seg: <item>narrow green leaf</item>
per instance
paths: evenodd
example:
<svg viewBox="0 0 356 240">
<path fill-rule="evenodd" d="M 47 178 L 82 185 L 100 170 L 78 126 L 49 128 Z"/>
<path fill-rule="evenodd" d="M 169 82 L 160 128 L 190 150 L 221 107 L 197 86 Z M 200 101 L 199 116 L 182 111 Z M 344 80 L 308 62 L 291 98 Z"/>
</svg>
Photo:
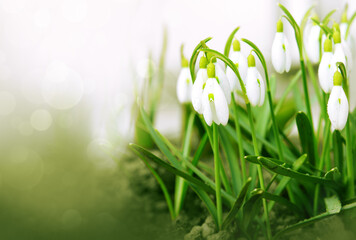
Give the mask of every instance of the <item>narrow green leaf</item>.
<svg viewBox="0 0 356 240">
<path fill-rule="evenodd" d="M 195 79 L 195 67 L 199 52 L 199 49 L 202 48 L 202 44 L 200 41 L 199 43 L 195 48 L 193 51 L 192 55 L 190 59 L 189 64 L 190 72 L 193 83 L 194 83 Z M 203 40 L 201 40 L 205 43 L 211 40 L 213 38 L 209 37 Z"/>
<path fill-rule="evenodd" d="M 139 152 L 134 149 L 133 150 L 138 156 L 145 164 L 151 172 L 159 184 L 166 200 L 171 217 L 173 220 L 176 217 L 171 198 L 166 186 L 163 181 L 157 173 L 151 166 L 145 157 Z"/>
<path fill-rule="evenodd" d="M 193 185 L 192 188 L 196 193 L 201 200 L 205 203 L 205 205 L 212 216 L 214 220 L 216 226 L 218 226 L 218 224 L 217 211 L 215 206 L 213 202 L 210 198 L 208 194 L 204 191 L 198 187 Z"/>
<path fill-rule="evenodd" d="M 242 206 L 243 202 L 252 179 L 249 177 L 244 185 L 237 198 L 234 204 L 224 221 L 222 225 L 222 229 L 226 229 L 231 222 L 234 218 Z"/>
<path fill-rule="evenodd" d="M 182 166 L 172 154 L 164 143 L 157 134 L 150 121 L 146 113 L 142 107 L 140 107 L 140 110 L 142 118 L 147 128 L 147 129 L 151 136 L 154 141 L 158 147 L 167 158 L 174 166 L 176 168 L 180 170 L 182 170 Z"/>
<path fill-rule="evenodd" d="M 300 27 L 301 33 L 303 33 L 304 28 L 307 22 L 308 18 L 312 11 L 315 6 L 313 4 L 306 12 L 303 17 L 301 22 Z"/>
<path fill-rule="evenodd" d="M 325 35 L 330 35 L 328 34 L 332 35 L 333 34 L 332 29 L 328 28 L 325 24 L 321 23 L 315 19 L 314 18 L 310 19 L 315 23 L 324 31 Z"/>
<path fill-rule="evenodd" d="M 147 160 L 153 161 L 154 162 L 167 170 L 172 173 L 185 179 L 190 183 L 195 185 L 203 190 L 211 193 L 215 193 L 215 190 L 213 189 L 205 183 L 190 175 L 170 165 L 159 158 L 145 149 L 135 144 L 130 143 L 130 147 L 137 152 Z"/>
<path fill-rule="evenodd" d="M 278 3 L 278 5 L 281 9 L 286 15 L 290 20 L 292 24 L 293 29 L 294 28 L 297 27 L 299 30 L 299 27 L 297 23 L 290 12 L 289 12 L 285 6 L 280 3 Z"/>
<path fill-rule="evenodd" d="M 225 43 L 224 55 L 227 57 L 229 57 L 230 49 L 231 49 L 231 45 L 233 41 L 233 39 L 236 33 L 239 29 L 241 27 L 238 27 L 234 29 L 227 40 L 226 45 Z"/>
<path fill-rule="evenodd" d="M 253 163 L 258 163 L 260 164 L 267 169 L 275 173 L 285 176 L 297 179 L 297 180 L 308 183 L 313 183 L 324 184 L 327 186 L 333 187 L 337 187 L 337 185 L 334 181 L 320 177 L 310 175 L 301 173 L 286 167 L 282 165 L 280 165 L 274 161 L 265 157 L 247 156 L 246 155 L 245 159 Z"/>
<path fill-rule="evenodd" d="M 330 20 L 330 18 L 336 11 L 336 9 L 334 9 L 330 11 L 324 18 L 322 22 L 324 25 L 327 25 Z"/>
<path fill-rule="evenodd" d="M 304 154 L 305 152 L 308 156 L 308 159 L 310 163 L 314 166 L 315 166 L 316 162 L 314 148 L 314 142 L 313 129 L 310 123 L 309 119 L 306 114 L 302 112 L 298 112 L 296 118 L 296 122 L 298 130 L 300 141 L 303 151 Z"/>
<path fill-rule="evenodd" d="M 277 195 L 270 193 L 266 191 L 263 191 L 262 197 L 268 200 L 270 200 L 276 202 L 285 206 L 289 209 L 293 211 L 300 216 L 302 216 L 302 212 L 300 208 L 296 205 L 292 203 L 286 199 Z"/>
<path fill-rule="evenodd" d="M 263 190 L 259 189 L 254 189 L 251 193 L 251 197 L 247 200 L 243 206 L 243 219 L 242 224 L 244 225 L 244 229 L 248 229 L 250 222 L 258 213 L 260 209 L 257 206 L 256 208 L 256 204 L 261 200 L 263 194 Z"/>
</svg>

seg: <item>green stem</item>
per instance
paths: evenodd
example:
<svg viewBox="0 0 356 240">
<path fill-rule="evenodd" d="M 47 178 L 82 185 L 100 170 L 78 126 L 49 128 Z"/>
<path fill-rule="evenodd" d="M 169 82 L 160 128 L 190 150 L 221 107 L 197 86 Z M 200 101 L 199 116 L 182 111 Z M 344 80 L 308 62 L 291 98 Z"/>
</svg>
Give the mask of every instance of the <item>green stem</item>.
<svg viewBox="0 0 356 240">
<path fill-rule="evenodd" d="M 255 155 L 258 156 L 259 156 L 259 154 L 258 145 L 253 122 L 253 118 L 251 108 L 250 102 L 246 104 L 247 111 L 249 118 L 249 122 L 250 124 L 252 137 Z M 271 231 L 269 219 L 268 214 L 268 210 L 267 206 L 266 199 L 263 198 L 262 200 L 264 211 L 264 215 L 266 223 L 267 237 L 267 239 L 271 239 Z M 261 165 L 257 165 L 258 177 L 259 177 L 260 187 L 263 190 L 265 190 L 264 181 L 263 176 L 262 169 Z"/>
<path fill-rule="evenodd" d="M 213 149 L 214 157 L 215 175 L 216 195 L 217 216 L 218 220 L 218 224 L 217 229 L 220 230 L 222 225 L 222 210 L 221 191 L 220 173 L 219 154 L 219 142 L 218 131 L 216 123 L 213 123 Z"/>
<path fill-rule="evenodd" d="M 183 204 L 186 194 L 188 187 L 188 185 L 184 179 L 180 177 L 177 177 L 176 180 L 175 194 L 175 198 L 174 207 L 176 216 L 178 216 Z M 195 112 L 193 111 L 192 110 L 188 119 L 183 144 L 183 157 L 186 158 L 189 156 L 190 148 L 190 143 L 193 129 L 195 116 Z M 182 167 L 185 168 L 185 164 L 186 163 L 182 162 Z"/>
<path fill-rule="evenodd" d="M 349 199 L 354 197 L 355 196 L 355 192 L 354 187 L 355 189 L 354 182 L 354 169 L 352 153 L 351 133 L 350 124 L 350 118 L 349 116 L 346 125 L 346 151 L 347 171 L 348 177 L 347 192 L 347 196 Z"/>
<path fill-rule="evenodd" d="M 302 53 L 301 55 L 300 53 L 300 62 L 302 74 L 303 86 L 304 93 L 305 97 L 305 101 L 306 105 L 307 115 L 309 118 L 311 125 L 314 126 L 312 117 L 310 101 L 309 97 L 307 81 L 306 74 L 305 66 Z"/>
<path fill-rule="evenodd" d="M 232 103 L 235 117 L 234 118 L 235 122 L 236 136 L 237 134 L 239 153 L 240 161 L 242 172 L 243 183 L 244 185 L 247 179 L 246 174 L 246 168 L 245 163 L 243 146 L 242 137 L 240 126 L 238 120 L 238 115 L 237 104 L 233 95 L 232 93 Z"/>
</svg>

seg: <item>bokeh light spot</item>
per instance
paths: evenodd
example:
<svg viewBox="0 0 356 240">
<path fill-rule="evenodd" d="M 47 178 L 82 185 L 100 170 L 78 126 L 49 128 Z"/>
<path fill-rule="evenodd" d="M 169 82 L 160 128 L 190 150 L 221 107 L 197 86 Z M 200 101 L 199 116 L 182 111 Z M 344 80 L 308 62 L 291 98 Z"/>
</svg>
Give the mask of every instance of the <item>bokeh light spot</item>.
<svg viewBox="0 0 356 240">
<path fill-rule="evenodd" d="M 31 116 L 31 126 L 35 129 L 39 131 L 44 131 L 48 129 L 51 126 L 52 122 L 52 117 L 50 113 L 47 110 L 43 109 L 38 109 L 33 112 Z"/>
</svg>

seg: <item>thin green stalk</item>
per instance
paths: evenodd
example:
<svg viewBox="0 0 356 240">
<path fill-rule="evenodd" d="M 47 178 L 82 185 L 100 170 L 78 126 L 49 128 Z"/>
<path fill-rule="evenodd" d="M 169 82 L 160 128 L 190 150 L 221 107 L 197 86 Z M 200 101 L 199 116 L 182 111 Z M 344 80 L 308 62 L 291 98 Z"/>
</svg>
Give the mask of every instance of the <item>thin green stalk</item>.
<svg viewBox="0 0 356 240">
<path fill-rule="evenodd" d="M 329 148 L 329 144 L 330 128 L 330 121 L 327 121 L 325 125 L 324 131 L 324 135 L 323 148 L 321 157 L 319 161 L 318 167 L 319 168 L 317 169 L 321 171 L 317 174 L 320 176 L 324 165 L 326 156 Z M 313 211 L 314 215 L 316 215 L 318 210 L 318 205 L 320 188 L 320 184 L 317 184 L 315 190 L 314 198 Z"/>
<path fill-rule="evenodd" d="M 176 216 L 178 216 L 181 209 L 183 205 L 184 199 L 185 198 L 188 187 L 188 185 L 186 181 L 182 178 L 177 176 L 176 181 L 175 192 L 175 196 L 174 207 Z M 186 158 L 189 156 L 190 149 L 190 145 L 193 128 L 194 125 L 195 113 L 194 111 L 191 111 L 190 115 L 187 122 L 187 126 L 184 137 L 183 146 L 183 157 Z M 183 161 L 182 164 L 183 168 L 185 168 L 185 164 Z"/>
<path fill-rule="evenodd" d="M 258 145 L 253 122 L 253 118 L 251 108 L 250 102 L 246 104 L 247 111 L 249 118 L 250 125 L 251 129 L 251 133 L 253 142 L 254 150 L 256 156 L 260 156 L 259 155 Z M 263 197 L 262 201 L 264 210 L 264 215 L 266 223 L 267 238 L 270 239 L 271 239 L 271 231 L 269 219 L 268 214 L 268 210 L 266 201 Z M 259 178 L 260 186 L 262 190 L 265 190 L 264 181 L 263 176 L 262 169 L 261 165 L 257 165 L 258 176 Z"/>
<path fill-rule="evenodd" d="M 216 195 L 216 202 L 217 212 L 218 224 L 217 229 L 220 230 L 222 225 L 222 210 L 221 191 L 220 173 L 219 154 L 219 142 L 218 131 L 216 123 L 213 123 L 213 149 L 214 157 L 215 175 Z"/>
<path fill-rule="evenodd" d="M 309 118 L 311 125 L 314 126 L 312 117 L 310 101 L 309 97 L 307 81 L 306 74 L 305 66 L 303 58 L 303 56 L 301 53 L 300 58 L 300 62 L 302 74 L 303 86 L 304 93 L 305 97 L 305 101 L 306 105 L 307 115 Z"/>
<path fill-rule="evenodd" d="M 349 199 L 354 197 L 355 196 L 354 175 L 354 167 L 352 153 L 351 131 L 350 126 L 350 118 L 349 116 L 346 125 L 346 151 L 347 171 L 348 178 L 347 191 L 347 196 Z"/>
<path fill-rule="evenodd" d="M 247 179 L 246 174 L 246 168 L 244 156 L 243 143 L 241 131 L 239 122 L 238 121 L 238 114 L 237 105 L 234 97 L 232 93 L 232 102 L 234 114 L 235 116 L 234 115 L 235 128 L 238 141 L 239 154 L 241 167 L 242 173 L 243 184 L 245 184 Z"/>
</svg>

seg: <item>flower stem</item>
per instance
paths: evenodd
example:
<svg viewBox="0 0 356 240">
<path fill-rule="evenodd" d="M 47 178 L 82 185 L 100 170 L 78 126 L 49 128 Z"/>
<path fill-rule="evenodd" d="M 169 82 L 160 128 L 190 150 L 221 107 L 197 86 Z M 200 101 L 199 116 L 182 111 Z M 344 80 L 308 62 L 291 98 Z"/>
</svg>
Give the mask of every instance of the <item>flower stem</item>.
<svg viewBox="0 0 356 240">
<path fill-rule="evenodd" d="M 305 64 L 304 63 L 303 57 L 304 56 L 300 55 L 300 62 L 302 74 L 303 86 L 304 93 L 305 97 L 305 101 L 307 113 L 307 115 L 309 118 L 311 125 L 314 126 L 311 112 L 311 108 L 309 96 L 308 89 L 306 74 Z"/>
<path fill-rule="evenodd" d="M 217 210 L 218 226 L 217 225 L 218 230 L 220 230 L 222 225 L 222 209 L 221 190 L 220 172 L 219 153 L 219 139 L 217 125 L 216 123 L 213 123 L 213 149 L 214 157 L 215 175 L 216 195 L 216 204 Z"/>
<path fill-rule="evenodd" d="M 354 167 L 352 153 L 352 149 L 350 123 L 350 118 L 349 116 L 346 125 L 346 153 L 347 169 L 348 177 L 347 192 L 347 196 L 349 199 L 354 197 L 355 196 L 355 192 L 354 187 L 355 189 L 354 182 Z"/>
<path fill-rule="evenodd" d="M 259 152 L 258 147 L 257 140 L 255 132 L 255 130 L 253 122 L 253 118 L 251 108 L 250 102 L 246 104 L 247 112 L 249 117 L 249 121 L 251 129 L 251 133 L 253 142 L 254 150 L 256 156 L 259 156 Z M 266 199 L 263 198 L 262 200 L 264 211 L 264 215 L 266 223 L 267 239 L 271 239 L 271 231 L 269 219 L 268 214 L 268 210 L 267 206 Z M 263 175 L 262 171 L 262 167 L 259 165 L 257 165 L 258 176 L 259 178 L 260 186 L 262 190 L 265 190 Z"/>
<path fill-rule="evenodd" d="M 246 169 L 244 157 L 244 151 L 243 147 L 242 136 L 240 126 L 238 122 L 237 104 L 233 95 L 232 93 L 232 102 L 235 118 L 234 116 L 235 124 L 236 133 L 238 140 L 238 144 L 240 161 L 242 172 L 243 185 L 246 181 Z"/>
</svg>

